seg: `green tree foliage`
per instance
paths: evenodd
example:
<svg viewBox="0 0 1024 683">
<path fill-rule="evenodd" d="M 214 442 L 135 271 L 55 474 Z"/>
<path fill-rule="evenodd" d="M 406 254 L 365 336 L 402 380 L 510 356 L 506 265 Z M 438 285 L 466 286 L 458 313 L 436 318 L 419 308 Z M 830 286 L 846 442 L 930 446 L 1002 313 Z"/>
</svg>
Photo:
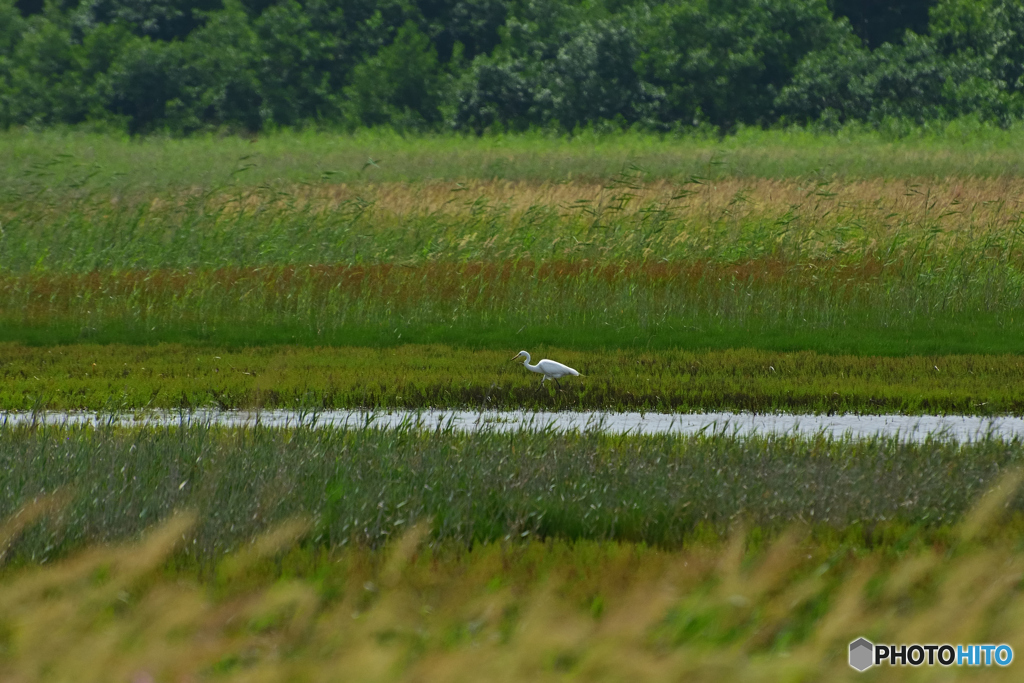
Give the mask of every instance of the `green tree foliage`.
<svg viewBox="0 0 1024 683">
<path fill-rule="evenodd" d="M 353 123 L 369 126 L 387 124 L 401 128 L 422 129 L 435 125 L 441 120 L 440 107 L 440 71 L 436 50 L 427 36 L 421 32 L 413 22 L 408 22 L 398 32 L 393 42 L 353 70 L 350 86 L 345 89 L 346 110 Z"/>
<path fill-rule="evenodd" d="M 168 44 L 134 36 L 112 65 L 107 75 L 107 103 L 113 113 L 124 118 L 131 133 L 147 132 L 163 124 L 173 127 L 176 121 L 168 120 L 168 114 L 181 115 L 184 72 L 183 53 L 180 43 Z"/>
<path fill-rule="evenodd" d="M 263 118 L 281 125 L 296 125 L 307 119 L 335 119 L 339 113 L 339 92 L 344 80 L 338 78 L 337 60 L 341 38 L 337 29 L 341 21 L 340 10 L 319 5 L 314 12 L 309 12 L 294 0 L 272 5 L 253 22 L 259 45 L 256 67 L 263 97 Z"/>
<path fill-rule="evenodd" d="M 980 59 L 991 71 L 991 80 L 1012 93 L 1024 92 L 1024 4 L 1016 0 L 945 0 L 932 11 L 932 34 L 939 50 L 944 55 Z"/>
<path fill-rule="evenodd" d="M 134 34 L 161 40 L 183 39 L 203 24 L 207 12 L 223 9 L 222 0 L 86 0 L 78 4 L 75 14 L 94 24 L 121 24 L 128 27 Z"/>
<path fill-rule="evenodd" d="M 871 48 L 875 48 L 887 42 L 894 43 L 901 41 L 905 32 L 909 30 L 922 35 L 928 31 L 929 9 L 935 5 L 938 0 L 830 0 L 829 5 L 837 17 L 845 17 L 849 22 L 854 32 Z"/>
<path fill-rule="evenodd" d="M 5 104 L 3 108 L 8 123 L 30 123 L 40 125 L 60 123 L 80 123 L 90 118 L 103 118 L 106 113 L 103 103 L 103 93 L 109 70 L 118 55 L 122 54 L 129 35 L 121 25 L 98 25 L 78 40 L 74 39 L 76 28 L 68 16 L 53 12 L 47 12 L 22 21 L 8 15 L 15 30 L 0 35 L 6 54 L 0 54 L 0 71 L 6 72 L 0 79 L 0 94 Z M 0 16 L 8 12 L 0 6 Z"/>
<path fill-rule="evenodd" d="M 661 114 L 664 121 L 705 122 L 721 127 L 730 127 L 736 123 L 763 124 L 775 120 L 774 101 L 779 92 L 791 79 L 795 68 L 806 55 L 849 40 L 848 25 L 834 20 L 823 0 L 696 0 L 691 2 L 663 3 L 642 20 L 644 53 L 640 61 L 640 71 L 647 80 L 663 89 L 667 98 Z"/>
<path fill-rule="evenodd" d="M 654 119 L 661 96 L 657 89 L 644 81 L 634 65 L 642 54 L 635 30 L 630 24 L 611 20 L 608 14 L 566 4 L 530 2 L 507 20 L 501 41 L 492 55 L 477 56 L 456 90 L 455 126 L 481 130 L 495 124 L 515 129 L 553 124 L 569 129 L 602 121 L 634 122 Z"/>
<path fill-rule="evenodd" d="M 790 84 L 785 87 L 776 102 L 778 109 L 797 121 L 825 120 L 830 123 L 857 120 L 879 123 L 887 119 L 942 120 L 968 115 L 1005 122 L 1020 117 L 1024 109 L 1024 7 L 1014 0 L 944 0 L 932 10 L 931 34 L 925 37 L 908 31 L 900 43 L 885 43 L 873 51 L 849 38 L 807 56 L 797 69 Z"/>
<path fill-rule="evenodd" d="M 199 129 L 205 122 L 214 121 L 249 130 L 258 130 L 262 125 L 265 99 L 261 82 L 257 72 L 257 61 L 260 50 L 257 35 L 250 24 L 242 7 L 236 3 L 229 3 L 225 11 L 211 14 L 203 27 L 194 32 L 182 46 L 184 67 L 181 98 L 175 103 L 177 124 L 182 129 Z"/>
<path fill-rule="evenodd" d="M 0 127 L 7 127 L 21 118 L 15 115 L 15 110 L 20 108 L 15 101 L 17 97 L 13 84 L 14 54 L 22 39 L 25 29 L 24 22 L 12 0 L 0 0 Z"/>
<path fill-rule="evenodd" d="M 462 56 L 470 60 L 479 55 L 490 54 L 500 41 L 500 30 L 505 24 L 511 9 L 511 3 L 507 0 L 420 0 L 417 5 L 427 25 L 427 32 L 435 46 L 442 62 L 449 62 L 456 50 L 456 46 L 461 45 Z"/>
<path fill-rule="evenodd" d="M 1018 0 L 898 0 L 890 3 L 835 0 L 49 0 L 0 0 L 0 127 L 94 123 L 122 126 L 132 134 L 163 131 L 179 134 L 220 127 L 252 131 L 271 126 L 387 126 L 409 130 L 466 130 L 640 126 L 658 131 L 706 125 L 725 132 L 739 125 L 771 125 L 781 122 L 839 125 L 850 120 L 882 125 L 887 121 L 948 119 L 965 115 L 1005 123 L 1024 117 L 1024 5 Z"/>
</svg>

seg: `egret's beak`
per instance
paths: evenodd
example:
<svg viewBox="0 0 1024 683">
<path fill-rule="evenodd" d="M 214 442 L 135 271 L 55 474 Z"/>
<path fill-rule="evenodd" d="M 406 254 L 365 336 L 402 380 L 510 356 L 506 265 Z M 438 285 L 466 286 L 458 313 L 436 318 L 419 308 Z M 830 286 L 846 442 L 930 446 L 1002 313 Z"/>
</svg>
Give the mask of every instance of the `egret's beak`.
<svg viewBox="0 0 1024 683">
<path fill-rule="evenodd" d="M 521 357 L 518 355 L 509 360 L 514 361 L 515 361 L 519 359 Z"/>
</svg>

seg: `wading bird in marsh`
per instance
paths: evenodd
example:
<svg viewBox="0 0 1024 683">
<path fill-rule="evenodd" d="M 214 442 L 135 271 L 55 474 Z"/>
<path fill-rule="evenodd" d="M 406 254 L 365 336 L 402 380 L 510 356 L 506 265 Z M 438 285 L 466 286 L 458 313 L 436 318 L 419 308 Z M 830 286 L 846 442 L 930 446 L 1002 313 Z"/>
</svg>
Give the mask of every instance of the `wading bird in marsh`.
<svg viewBox="0 0 1024 683">
<path fill-rule="evenodd" d="M 558 379 L 566 375 L 579 376 L 579 374 L 576 370 L 558 362 L 547 359 L 543 359 L 539 361 L 534 365 L 530 365 L 531 358 L 529 353 L 524 350 L 519 353 L 511 360 L 516 361 L 525 356 L 523 363 L 524 367 L 533 372 L 538 373 L 543 375 L 541 387 L 547 379 L 552 379 L 556 381 L 556 385 L 560 386 Z"/>
</svg>

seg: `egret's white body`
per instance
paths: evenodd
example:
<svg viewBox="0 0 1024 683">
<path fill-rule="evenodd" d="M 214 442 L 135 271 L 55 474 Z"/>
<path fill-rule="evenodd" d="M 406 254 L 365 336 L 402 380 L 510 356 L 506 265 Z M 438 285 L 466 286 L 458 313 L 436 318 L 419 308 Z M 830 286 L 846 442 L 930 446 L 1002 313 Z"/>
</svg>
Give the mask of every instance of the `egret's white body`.
<svg viewBox="0 0 1024 683">
<path fill-rule="evenodd" d="M 541 386 L 548 379 L 552 379 L 556 381 L 560 378 L 568 375 L 575 376 L 579 376 L 579 373 L 574 369 L 556 361 L 547 359 L 543 359 L 532 365 L 530 364 L 531 358 L 530 354 L 524 350 L 511 360 L 517 360 L 525 356 L 523 363 L 524 367 L 533 372 L 543 375 Z"/>
</svg>

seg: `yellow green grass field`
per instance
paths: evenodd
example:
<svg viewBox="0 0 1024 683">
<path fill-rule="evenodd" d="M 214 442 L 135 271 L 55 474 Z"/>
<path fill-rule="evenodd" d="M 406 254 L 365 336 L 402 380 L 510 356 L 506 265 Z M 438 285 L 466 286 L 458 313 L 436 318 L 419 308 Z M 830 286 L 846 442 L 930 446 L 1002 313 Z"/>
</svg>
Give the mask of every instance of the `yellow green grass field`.
<svg viewBox="0 0 1024 683">
<path fill-rule="evenodd" d="M 500 350 L 453 348 L 441 345 L 407 345 L 385 348 L 280 346 L 248 348 L 163 344 L 154 345 L 86 344 L 41 347 L 0 343 L 0 410 L 120 410 L 220 408 L 231 409 L 296 408 L 452 408 L 635 409 L 668 411 L 731 410 L 807 412 L 1017 414 L 1024 412 L 1024 356 L 975 354 L 884 357 L 743 349 L 714 351 L 579 350 L 547 347 L 533 348 L 535 360 L 546 355 L 564 361 L 585 375 L 540 388 L 540 378 L 509 360 L 520 348 Z"/>
</svg>

